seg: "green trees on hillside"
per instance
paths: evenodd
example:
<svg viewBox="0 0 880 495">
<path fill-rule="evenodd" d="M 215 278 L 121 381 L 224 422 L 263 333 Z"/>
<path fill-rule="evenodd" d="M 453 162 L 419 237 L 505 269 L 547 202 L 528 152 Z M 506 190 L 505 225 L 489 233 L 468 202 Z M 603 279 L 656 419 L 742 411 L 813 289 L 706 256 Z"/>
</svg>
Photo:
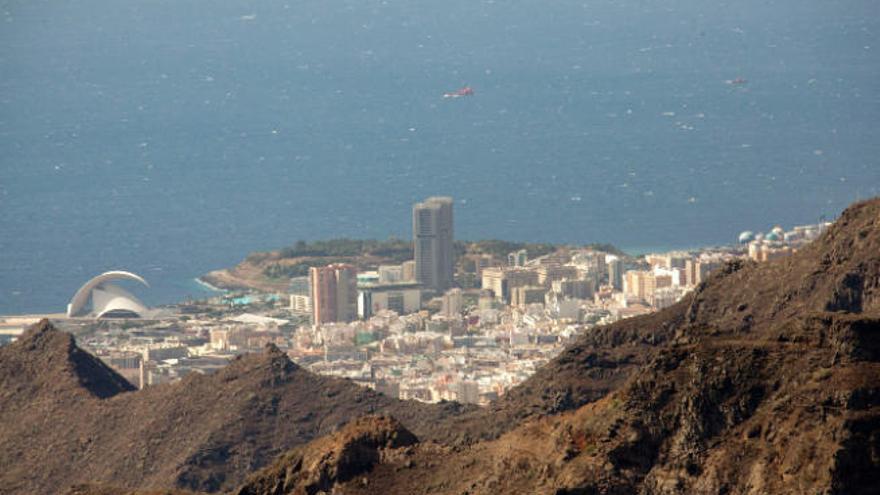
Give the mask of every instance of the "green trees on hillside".
<svg viewBox="0 0 880 495">
<path fill-rule="evenodd" d="M 386 258 L 392 261 L 405 261 L 412 258 L 412 242 L 393 238 L 386 240 L 362 240 L 343 238 L 322 240 L 308 242 L 304 241 L 298 241 L 292 246 L 280 249 L 280 258 L 317 257 L 344 257 L 373 256 Z"/>
</svg>

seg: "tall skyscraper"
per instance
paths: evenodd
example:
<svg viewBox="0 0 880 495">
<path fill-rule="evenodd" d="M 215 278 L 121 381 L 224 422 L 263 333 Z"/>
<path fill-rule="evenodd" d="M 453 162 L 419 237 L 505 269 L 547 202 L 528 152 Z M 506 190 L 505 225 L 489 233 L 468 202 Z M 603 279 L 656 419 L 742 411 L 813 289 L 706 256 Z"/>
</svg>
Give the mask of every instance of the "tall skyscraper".
<svg viewBox="0 0 880 495">
<path fill-rule="evenodd" d="M 310 291 L 312 307 L 313 324 L 318 325 L 329 322 L 344 322 L 353 320 L 357 313 L 357 271 L 352 265 L 336 264 L 323 267 L 310 267 Z"/>
<path fill-rule="evenodd" d="M 420 203 L 416 203 L 413 207 L 413 223 L 414 255 L 416 267 L 416 280 L 422 284 L 424 288 L 440 292 L 444 291 L 453 285 L 454 264 L 453 237 L 453 199 L 449 197 L 431 197 Z"/>
<path fill-rule="evenodd" d="M 624 266 L 621 260 L 616 258 L 607 262 L 608 282 L 615 290 L 623 290 L 623 274 Z"/>
</svg>

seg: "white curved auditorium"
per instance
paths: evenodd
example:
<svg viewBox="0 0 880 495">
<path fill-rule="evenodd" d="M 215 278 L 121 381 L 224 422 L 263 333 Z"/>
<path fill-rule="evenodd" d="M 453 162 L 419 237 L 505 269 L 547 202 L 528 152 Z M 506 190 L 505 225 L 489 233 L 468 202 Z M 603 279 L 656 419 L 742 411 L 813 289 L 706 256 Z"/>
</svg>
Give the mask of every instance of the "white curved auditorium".
<svg viewBox="0 0 880 495">
<path fill-rule="evenodd" d="M 149 285 L 141 276 L 125 271 L 108 271 L 91 279 L 79 289 L 68 304 L 67 317 L 123 318 L 142 317 L 147 312 L 147 308 L 132 294 L 111 282 L 117 280 L 129 280 L 138 282 L 149 288 Z M 88 307 L 91 301 L 90 310 Z"/>
</svg>

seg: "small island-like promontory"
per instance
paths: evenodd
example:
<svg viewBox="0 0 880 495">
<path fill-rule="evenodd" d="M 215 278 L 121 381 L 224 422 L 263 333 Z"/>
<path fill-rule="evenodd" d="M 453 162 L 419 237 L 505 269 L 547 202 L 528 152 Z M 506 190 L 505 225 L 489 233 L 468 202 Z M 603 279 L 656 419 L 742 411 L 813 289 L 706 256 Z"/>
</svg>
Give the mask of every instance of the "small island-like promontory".
<svg viewBox="0 0 880 495">
<path fill-rule="evenodd" d="M 383 265 L 400 264 L 413 259 L 413 241 L 394 238 L 383 240 L 338 238 L 308 242 L 300 240 L 291 246 L 276 250 L 252 253 L 236 266 L 212 271 L 202 276 L 200 280 L 218 289 L 235 290 L 254 290 L 268 292 L 284 291 L 289 288 L 290 278 L 308 276 L 309 268 L 329 265 L 335 263 L 353 264 L 359 271 L 374 270 Z M 455 241 L 456 272 L 466 280 L 466 274 L 474 272 L 474 257 L 486 255 L 499 259 L 506 258 L 509 253 L 526 250 L 530 257 L 538 257 L 571 247 L 559 244 L 519 242 L 492 239 L 475 241 Z M 613 245 L 595 243 L 580 247 L 589 248 L 626 257 L 627 255 Z"/>
</svg>

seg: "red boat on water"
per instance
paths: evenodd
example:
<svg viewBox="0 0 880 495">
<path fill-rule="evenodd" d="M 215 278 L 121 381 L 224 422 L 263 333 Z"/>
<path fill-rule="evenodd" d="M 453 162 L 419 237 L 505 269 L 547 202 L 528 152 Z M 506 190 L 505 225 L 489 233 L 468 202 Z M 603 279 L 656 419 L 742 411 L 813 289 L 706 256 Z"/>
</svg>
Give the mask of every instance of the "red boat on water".
<svg viewBox="0 0 880 495">
<path fill-rule="evenodd" d="M 448 92 L 443 95 L 444 98 L 457 98 L 474 95 L 474 91 L 470 86 L 465 86 L 460 89 L 454 92 Z"/>
</svg>

